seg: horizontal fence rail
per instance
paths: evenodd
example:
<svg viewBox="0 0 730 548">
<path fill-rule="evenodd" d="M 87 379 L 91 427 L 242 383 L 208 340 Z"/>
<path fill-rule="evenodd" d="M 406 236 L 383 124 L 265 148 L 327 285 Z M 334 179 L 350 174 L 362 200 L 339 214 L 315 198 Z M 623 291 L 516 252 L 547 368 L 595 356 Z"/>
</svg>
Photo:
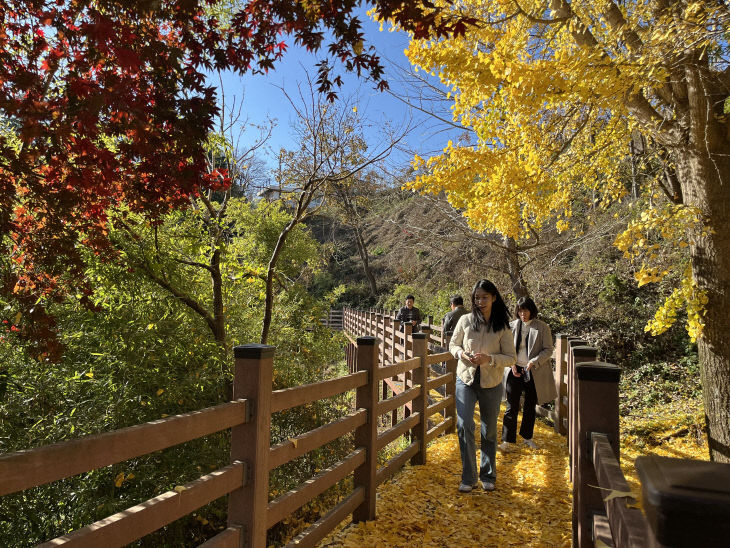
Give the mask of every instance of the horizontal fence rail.
<svg viewBox="0 0 730 548">
<path fill-rule="evenodd" d="M 175 491 L 170 491 L 69 534 L 40 545 L 43 548 L 51 548 L 57 546 L 81 547 L 120 546 L 130 543 L 147 535 L 221 497 L 244 485 L 246 474 L 245 463 L 236 462 L 220 470 L 211 473 L 183 486 Z"/>
<path fill-rule="evenodd" d="M 250 403 L 246 400 L 239 400 L 198 411 L 166 418 L 114 431 L 41 447 L 35 449 L 7 454 L 0 457 L 0 496 L 45 484 L 161 450 L 247 422 Z"/>
<path fill-rule="evenodd" d="M 311 403 L 325 398 L 332 397 L 364 385 L 367 381 L 367 373 L 363 371 L 343 377 L 297 387 L 284 389 L 273 392 L 271 398 L 271 412 L 283 411 L 294 407 Z"/>
</svg>

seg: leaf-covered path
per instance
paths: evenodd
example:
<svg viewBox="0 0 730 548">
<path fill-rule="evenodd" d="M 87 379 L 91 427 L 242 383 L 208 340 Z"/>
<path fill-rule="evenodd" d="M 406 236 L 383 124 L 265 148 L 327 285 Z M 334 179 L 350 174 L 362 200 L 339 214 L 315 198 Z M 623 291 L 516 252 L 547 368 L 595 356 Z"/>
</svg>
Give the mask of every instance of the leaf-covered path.
<svg viewBox="0 0 730 548">
<path fill-rule="evenodd" d="M 520 445 L 517 451 L 504 455 L 497 452 L 497 491 L 487 493 L 478 488 L 467 494 L 457 493 L 461 471 L 458 443 L 456 434 L 440 437 L 428 447 L 427 465 L 406 467 L 378 489 L 377 520 L 348 526 L 324 540 L 320 546 L 335 547 L 434 547 L 469 546 L 492 547 L 515 546 L 569 546 L 571 535 L 571 490 L 568 475 L 566 438 L 558 435 L 540 421 L 536 421 L 534 438 L 540 449 L 534 451 Z"/>
</svg>

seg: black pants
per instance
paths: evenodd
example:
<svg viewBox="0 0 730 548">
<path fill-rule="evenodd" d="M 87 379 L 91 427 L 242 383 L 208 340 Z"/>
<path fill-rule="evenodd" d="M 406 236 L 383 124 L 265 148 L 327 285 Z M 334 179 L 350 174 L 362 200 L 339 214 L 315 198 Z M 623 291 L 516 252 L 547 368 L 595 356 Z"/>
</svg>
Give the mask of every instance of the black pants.
<svg viewBox="0 0 730 548">
<path fill-rule="evenodd" d="M 534 380 L 531 376 L 529 383 L 524 381 L 524 375 L 516 378 L 510 370 L 506 382 L 506 391 L 507 405 L 503 420 L 503 424 L 502 441 L 516 443 L 517 425 L 517 416 L 519 411 L 521 395 L 524 389 L 525 394 L 524 407 L 522 419 L 520 427 L 520 436 L 526 440 L 532 439 L 535 420 L 535 407 L 537 403 L 537 395 Z"/>
</svg>

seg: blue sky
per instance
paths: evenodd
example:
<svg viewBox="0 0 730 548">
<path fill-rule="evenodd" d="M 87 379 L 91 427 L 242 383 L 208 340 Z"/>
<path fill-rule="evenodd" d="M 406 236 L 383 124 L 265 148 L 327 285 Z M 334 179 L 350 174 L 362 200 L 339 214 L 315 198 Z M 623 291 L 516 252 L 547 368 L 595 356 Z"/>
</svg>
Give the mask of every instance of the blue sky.
<svg viewBox="0 0 730 548">
<path fill-rule="evenodd" d="M 392 94 L 375 90 L 372 82 L 340 71 L 346 81 L 338 93 L 341 98 L 356 102 L 359 116 L 366 118 L 373 125 L 367 140 L 375 145 L 381 137 L 378 130 L 385 122 L 399 127 L 407 123 L 416 127 L 407 135 L 405 148 L 423 155 L 440 151 L 450 139 L 458 134 L 453 131 L 443 131 L 443 125 L 408 105 L 394 96 L 402 97 L 410 93 L 401 82 L 402 77 L 394 66 L 410 67 L 403 51 L 408 45 L 408 35 L 400 32 L 379 31 L 379 25 L 363 14 L 361 18 L 365 31 L 366 43 L 374 45 L 386 68 L 385 78 L 391 87 Z M 237 102 L 244 98 L 243 116 L 253 123 L 263 123 L 267 117 L 278 120 L 267 150 L 268 163 L 273 166 L 278 148 L 293 148 L 295 144 L 290 126 L 294 119 L 292 108 L 281 88 L 286 89 L 291 96 L 297 94 L 297 84 L 305 84 L 307 71 L 312 79 L 316 79 L 316 63 L 322 58 L 322 54 L 311 54 L 300 48 L 292 47 L 292 39 L 285 39 L 290 48 L 274 70 L 265 75 L 239 75 L 228 73 L 223 75 L 222 80 L 226 101 L 230 105 L 235 97 Z M 401 151 L 392 155 L 391 162 L 406 164 L 412 156 L 411 152 Z M 220 88 L 220 83 L 215 75 L 210 82 Z M 441 114 L 450 117 L 447 104 L 445 111 L 442 104 Z M 431 82 L 438 85 L 438 79 L 431 77 Z"/>
</svg>

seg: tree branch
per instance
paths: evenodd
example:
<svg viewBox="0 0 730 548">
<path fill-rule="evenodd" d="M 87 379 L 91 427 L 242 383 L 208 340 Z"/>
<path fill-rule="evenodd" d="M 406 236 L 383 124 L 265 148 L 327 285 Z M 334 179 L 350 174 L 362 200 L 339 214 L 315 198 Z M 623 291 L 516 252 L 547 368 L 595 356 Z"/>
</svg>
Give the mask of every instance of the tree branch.
<svg viewBox="0 0 730 548">
<path fill-rule="evenodd" d="M 216 335 L 216 327 L 215 320 L 212 314 L 208 311 L 198 302 L 190 296 L 184 293 L 173 285 L 166 279 L 158 274 L 148 265 L 146 261 L 142 261 L 139 266 L 146 272 L 147 276 L 161 287 L 169 292 L 177 299 L 205 320 L 214 335 Z"/>
<path fill-rule="evenodd" d="M 522 15 L 532 22 L 535 23 L 549 25 L 557 23 L 562 23 L 567 21 L 572 17 L 572 13 L 565 16 L 561 16 L 550 19 L 546 19 L 534 16 L 523 9 L 517 1 L 518 0 L 513 0 L 513 4 L 516 6 L 517 13 Z"/>
</svg>

